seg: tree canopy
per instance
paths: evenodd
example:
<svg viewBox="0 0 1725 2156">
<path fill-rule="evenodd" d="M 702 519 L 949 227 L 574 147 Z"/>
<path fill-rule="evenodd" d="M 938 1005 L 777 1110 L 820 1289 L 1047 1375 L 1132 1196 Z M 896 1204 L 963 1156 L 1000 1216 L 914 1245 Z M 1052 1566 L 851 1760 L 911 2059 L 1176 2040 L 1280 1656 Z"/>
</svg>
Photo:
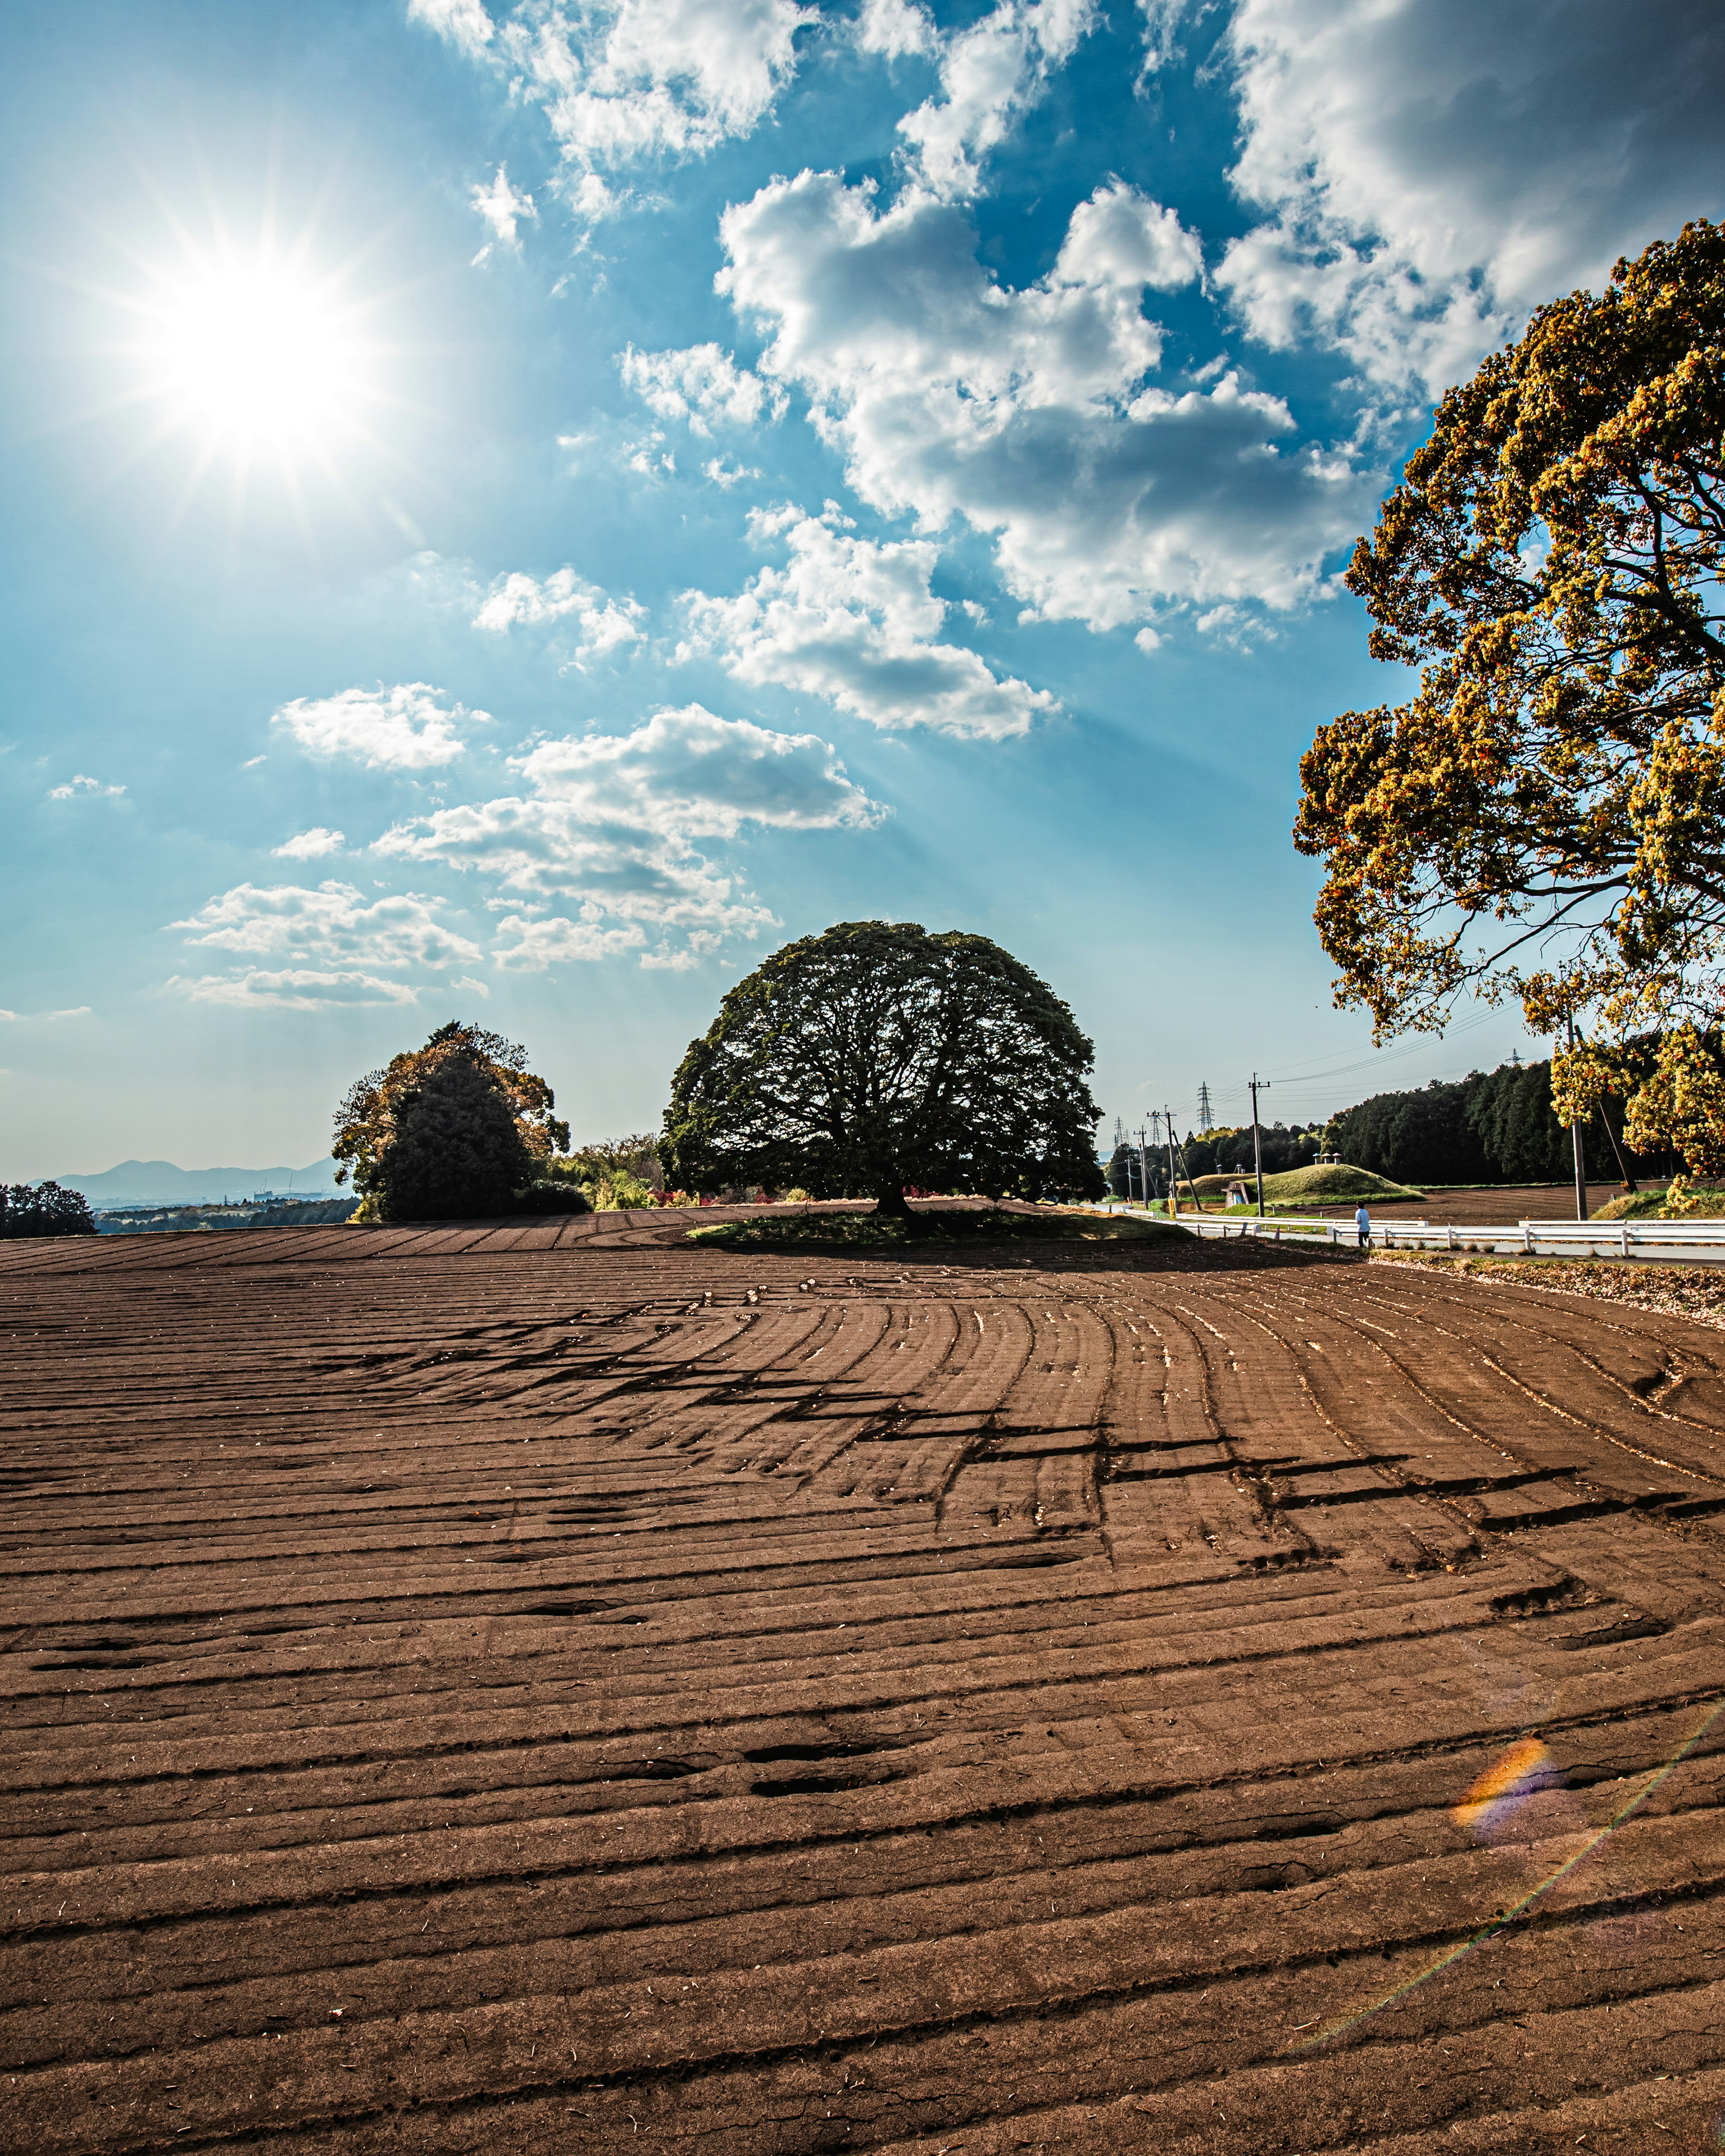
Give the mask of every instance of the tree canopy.
<svg viewBox="0 0 1725 2156">
<path fill-rule="evenodd" d="M 675 1078 L 660 1157 L 679 1184 L 701 1192 L 727 1183 L 799 1186 L 818 1197 L 874 1196 L 885 1211 L 903 1213 L 906 1188 L 1031 1197 L 1051 1192 L 1101 1194 L 1093 1131 L 1099 1111 L 1086 1084 L 1094 1052 L 1065 1005 L 1027 968 L 986 937 L 955 932 L 932 935 L 918 925 L 860 921 L 784 946 L 726 996 L 712 1028 L 691 1046 Z"/>
<path fill-rule="evenodd" d="M 95 1234 L 99 1232 L 85 1195 L 50 1180 L 38 1185 L 0 1185 L 0 1237 L 35 1237 Z"/>
<path fill-rule="evenodd" d="M 555 1117 L 553 1091 L 527 1067 L 525 1049 L 483 1029 L 452 1021 L 434 1033 L 423 1048 L 398 1055 L 387 1067 L 356 1081 L 335 1114 L 337 1183 L 351 1179 L 364 1201 L 357 1218 L 394 1219 L 472 1217 L 509 1211 L 518 1192 L 534 1181 L 547 1156 L 568 1144 L 567 1125 Z"/>
<path fill-rule="evenodd" d="M 1553 1073 L 1561 1112 L 1579 1116 L 1609 1087 L 1637 1091 L 1630 1110 L 1638 1145 L 1653 1145 L 1685 1102 L 1692 1130 L 1708 1122 L 1695 1111 L 1699 1028 L 1717 1024 L 1725 994 L 1725 228 L 1699 221 L 1616 269 L 1603 297 L 1579 291 L 1539 311 L 1523 335 L 1441 400 L 1430 439 L 1415 453 L 1346 575 L 1373 616 L 1373 655 L 1420 670 L 1418 690 L 1405 704 L 1345 713 L 1322 729 L 1304 760 L 1296 844 L 1327 863 L 1316 920 L 1338 972 L 1337 1003 L 1369 1009 L 1378 1032 L 1441 1029 L 1458 993 L 1517 994 L 1535 1032 L 1582 1023 L 1584 1043 Z M 1652 1074 L 1628 1086 L 1618 1046 L 1652 1027 L 1666 1041 Z"/>
</svg>

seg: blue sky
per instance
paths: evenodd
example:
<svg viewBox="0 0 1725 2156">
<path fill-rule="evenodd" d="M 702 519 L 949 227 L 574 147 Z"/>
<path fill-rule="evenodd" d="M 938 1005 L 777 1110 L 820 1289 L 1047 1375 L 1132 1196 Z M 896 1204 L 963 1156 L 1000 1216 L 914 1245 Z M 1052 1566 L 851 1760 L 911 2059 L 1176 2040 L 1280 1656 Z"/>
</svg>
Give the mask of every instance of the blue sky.
<svg viewBox="0 0 1725 2156">
<path fill-rule="evenodd" d="M 203 1162 L 316 1158 L 347 1081 L 459 1014 L 525 1040 L 582 1135 L 652 1125 L 679 1055 L 732 983 L 785 938 L 872 915 L 991 935 L 1050 979 L 1098 1043 L 1097 1093 L 1111 1118 L 1169 1102 L 1189 1122 L 1201 1079 L 1230 1117 L 1255 1066 L 1288 1120 L 1528 1048 L 1511 1015 L 1468 1013 L 1450 1038 L 1372 1059 L 1363 1019 L 1335 1011 L 1310 916 L 1317 871 L 1290 848 L 1299 756 L 1326 716 L 1397 694 L 1337 575 L 1440 393 L 1546 299 L 1722 203 L 1722 30 L 1715 8 L 1425 0 L 803 4 L 785 0 L 62 3 L 8 15 L 4 89 L 5 632 L 0 1176 L 97 1170 L 128 1154 Z"/>
</svg>

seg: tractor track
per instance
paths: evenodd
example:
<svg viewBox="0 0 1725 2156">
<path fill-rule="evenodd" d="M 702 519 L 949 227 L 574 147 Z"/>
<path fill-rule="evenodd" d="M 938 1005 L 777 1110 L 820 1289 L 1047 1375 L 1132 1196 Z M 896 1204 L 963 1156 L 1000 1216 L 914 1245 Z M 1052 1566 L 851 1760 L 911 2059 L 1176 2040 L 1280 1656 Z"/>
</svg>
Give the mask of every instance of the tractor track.
<svg viewBox="0 0 1725 2156">
<path fill-rule="evenodd" d="M 1635 2151 L 1716 2146 L 1725 2101 L 1725 1342 L 1681 1317 L 1263 1246 L 926 1246 L 901 1259 L 691 1249 L 679 1218 L 643 1214 L 417 1229 L 313 1229 L 1 1245 L 0 2150 L 88 2156 L 257 2148 L 290 2156 L 673 2149 L 695 2156 L 1027 2152 Z M 1512 1745 L 1537 1738 L 1545 1763 L 1483 1825 L 1457 1806 Z"/>
</svg>

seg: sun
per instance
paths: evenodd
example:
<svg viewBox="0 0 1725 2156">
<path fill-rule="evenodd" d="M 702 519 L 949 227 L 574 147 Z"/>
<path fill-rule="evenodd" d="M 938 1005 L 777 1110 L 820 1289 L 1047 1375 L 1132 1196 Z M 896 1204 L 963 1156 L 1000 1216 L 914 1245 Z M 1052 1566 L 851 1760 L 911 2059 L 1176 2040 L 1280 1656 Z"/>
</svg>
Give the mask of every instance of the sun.
<svg viewBox="0 0 1725 2156">
<path fill-rule="evenodd" d="M 137 348 L 149 373 L 148 391 L 165 402 L 164 426 L 202 436 L 207 453 L 228 447 L 248 453 L 262 449 L 331 450 L 342 434 L 357 430 L 375 393 L 370 350 L 351 307 L 329 287 L 293 264 L 260 259 L 202 266 L 158 285 Z"/>
</svg>

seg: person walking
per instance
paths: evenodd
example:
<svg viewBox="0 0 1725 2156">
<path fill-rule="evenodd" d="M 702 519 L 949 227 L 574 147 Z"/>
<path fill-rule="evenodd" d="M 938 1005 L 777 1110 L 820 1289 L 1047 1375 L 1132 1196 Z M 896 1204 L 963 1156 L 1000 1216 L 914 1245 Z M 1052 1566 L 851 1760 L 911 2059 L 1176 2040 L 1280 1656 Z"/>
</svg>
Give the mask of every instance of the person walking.
<svg viewBox="0 0 1725 2156">
<path fill-rule="evenodd" d="M 1372 1229 L 1370 1216 L 1365 1204 L 1363 1201 L 1357 1210 L 1355 1217 L 1359 1247 L 1365 1249 L 1369 1247 Z"/>
</svg>

